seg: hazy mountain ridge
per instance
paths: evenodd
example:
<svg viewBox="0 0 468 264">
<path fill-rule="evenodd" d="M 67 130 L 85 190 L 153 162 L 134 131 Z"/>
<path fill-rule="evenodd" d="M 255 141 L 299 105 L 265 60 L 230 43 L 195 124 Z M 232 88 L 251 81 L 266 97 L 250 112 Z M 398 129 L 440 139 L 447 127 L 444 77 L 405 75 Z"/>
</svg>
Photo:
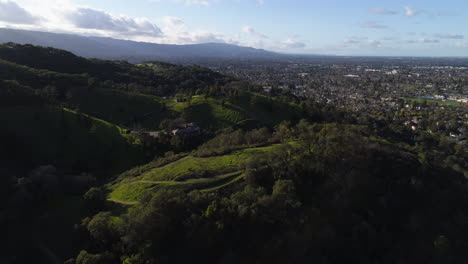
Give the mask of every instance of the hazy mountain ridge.
<svg viewBox="0 0 468 264">
<path fill-rule="evenodd" d="M 89 37 L 77 35 L 12 29 L 0 28 L 0 43 L 11 42 L 22 44 L 30 44 L 67 50 L 80 56 L 91 58 L 110 59 L 124 59 L 132 61 L 138 61 L 152 59 L 158 59 L 162 60 L 166 59 L 189 58 L 243 58 L 247 59 L 258 58 L 267 58 L 277 56 L 280 54 L 264 50 L 247 47 L 238 46 L 224 43 L 213 43 L 182 45 L 160 44 L 132 41 L 101 37 Z"/>
</svg>

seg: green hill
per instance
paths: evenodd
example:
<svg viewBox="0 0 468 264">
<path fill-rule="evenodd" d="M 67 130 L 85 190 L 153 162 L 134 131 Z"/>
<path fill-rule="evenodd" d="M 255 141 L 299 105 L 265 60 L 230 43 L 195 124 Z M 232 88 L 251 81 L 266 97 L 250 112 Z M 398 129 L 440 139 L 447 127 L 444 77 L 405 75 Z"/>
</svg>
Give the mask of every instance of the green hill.
<svg viewBox="0 0 468 264">
<path fill-rule="evenodd" d="M 157 129 L 162 116 L 160 114 L 165 103 L 161 97 L 110 89 L 81 89 L 77 88 L 70 91 L 69 97 L 67 103 L 85 113 L 105 120 L 112 123 L 129 125 L 132 121 L 139 121 L 145 129 Z"/>
<path fill-rule="evenodd" d="M 107 82 L 105 86 L 122 89 L 126 89 L 130 86 L 135 92 L 146 93 L 156 95 L 167 95 L 174 94 L 181 91 L 194 93 L 198 89 L 203 89 L 215 84 L 225 84 L 233 79 L 225 76 L 205 68 L 194 66 L 187 67 L 163 63 L 154 63 L 135 65 L 122 61 L 108 61 L 93 59 L 85 59 L 63 50 L 30 45 L 21 45 L 13 43 L 0 44 L 0 60 L 24 66 L 21 70 L 24 75 L 25 67 L 40 70 L 39 72 L 57 75 L 57 73 L 68 75 L 69 79 L 71 75 L 85 77 L 85 82 Z M 1 70 L 0 75 L 1 79 L 12 79 L 13 72 L 5 70 L 5 65 L 0 65 Z M 46 78 L 45 84 L 52 85 L 51 78 Z M 24 78 L 18 78 L 18 80 L 24 81 Z M 39 78 L 41 81 L 45 78 Z"/>
<path fill-rule="evenodd" d="M 1 155 L 3 160 L 9 160 L 13 162 L 21 161 L 20 164 L 30 167 L 48 164 L 52 164 L 64 168 L 76 169 L 78 171 L 97 171 L 102 170 L 117 171 L 134 166 L 144 161 L 143 156 L 138 146 L 128 143 L 128 139 L 120 127 L 101 120 L 66 109 L 46 105 L 28 106 L 22 106 L 0 108 L 0 118 L 4 125 L 0 133 Z"/>
<path fill-rule="evenodd" d="M 100 67 L 101 72 L 107 72 L 118 71 L 119 69 L 115 63 L 96 60 L 90 60 L 77 56 L 70 52 L 63 50 L 48 47 L 44 47 L 29 45 L 21 45 L 13 43 L 7 43 L 0 45 L 0 59 L 10 61 L 18 64 L 27 66 L 32 68 L 48 70 L 57 72 L 73 74 L 92 73 L 96 73 Z"/>
<path fill-rule="evenodd" d="M 257 158 L 260 164 L 265 163 L 269 152 L 276 146 L 270 146 L 255 148 L 248 148 L 220 156 L 202 157 L 187 156 L 160 167 L 145 166 L 136 168 L 129 172 L 134 177 L 127 177 L 109 187 L 109 199 L 122 202 L 137 202 L 146 195 L 158 190 L 171 188 L 187 190 L 199 189 L 200 190 L 210 190 L 220 188 L 243 178 L 243 163 L 254 157 Z"/>
<path fill-rule="evenodd" d="M 277 100 L 249 92 L 244 92 L 237 96 L 227 99 L 198 96 L 194 96 L 190 102 L 177 103 L 171 110 L 180 113 L 189 120 L 197 123 L 202 127 L 207 129 L 216 130 L 234 126 L 241 126 L 248 121 L 252 121 L 259 126 L 274 126 L 284 120 L 289 120 L 300 119 L 300 109 L 298 105 L 291 103 L 284 103 Z"/>
<path fill-rule="evenodd" d="M 284 120 L 300 119 L 300 111 L 298 106 L 248 92 L 236 92 L 237 95 L 226 96 L 225 93 L 233 93 L 231 88 L 208 96 L 211 87 L 220 87 L 231 79 L 207 69 L 195 66 L 187 67 L 155 62 L 137 65 L 120 62 L 113 62 L 83 59 L 67 52 L 55 49 L 9 43 L 0 46 L 0 80 L 14 80 L 20 86 L 33 88 L 32 94 L 39 95 L 49 103 L 62 105 L 115 124 L 140 127 L 153 130 L 158 129 L 161 121 L 184 117 L 188 121 L 197 123 L 205 130 L 215 131 L 234 126 L 244 126 L 248 120 L 263 125 L 273 126 Z M 176 102 L 172 100 L 163 100 L 162 96 L 171 97 L 177 93 L 187 94 L 195 94 L 196 91 L 204 96 L 195 96 L 188 102 Z"/>
</svg>

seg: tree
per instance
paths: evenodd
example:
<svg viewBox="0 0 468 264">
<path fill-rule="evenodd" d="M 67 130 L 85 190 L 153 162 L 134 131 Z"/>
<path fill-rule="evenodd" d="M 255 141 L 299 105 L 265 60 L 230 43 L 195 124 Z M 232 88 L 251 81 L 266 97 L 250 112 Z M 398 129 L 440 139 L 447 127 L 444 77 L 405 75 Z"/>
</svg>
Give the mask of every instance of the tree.
<svg viewBox="0 0 468 264">
<path fill-rule="evenodd" d="M 75 261 L 76 264 L 114 264 L 116 260 L 112 254 L 108 252 L 106 252 L 99 254 L 93 254 L 89 253 L 85 250 L 81 250 Z"/>
<path fill-rule="evenodd" d="M 109 212 L 101 212 L 97 214 L 89 221 L 87 225 L 87 229 L 92 238 L 104 245 L 109 243 L 113 241 L 113 239 L 114 235 L 110 225 L 111 213 Z"/>
<path fill-rule="evenodd" d="M 84 198 L 85 206 L 92 212 L 96 212 L 103 208 L 106 200 L 106 194 L 101 188 L 93 187 L 87 191 L 84 195 L 83 198 Z"/>
<path fill-rule="evenodd" d="M 56 87 L 52 85 L 46 85 L 41 91 L 40 93 L 42 97 L 46 99 L 47 101 L 51 102 L 55 102 L 58 96 L 58 92 Z"/>
</svg>

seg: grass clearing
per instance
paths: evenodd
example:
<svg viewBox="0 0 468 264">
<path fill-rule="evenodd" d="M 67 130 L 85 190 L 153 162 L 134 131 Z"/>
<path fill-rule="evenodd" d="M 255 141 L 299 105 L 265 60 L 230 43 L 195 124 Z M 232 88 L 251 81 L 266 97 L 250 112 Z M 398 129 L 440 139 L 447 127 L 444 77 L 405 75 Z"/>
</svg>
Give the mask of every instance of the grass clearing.
<svg viewBox="0 0 468 264">
<path fill-rule="evenodd" d="M 241 176 L 241 171 L 234 172 L 209 178 L 193 179 L 181 182 L 173 181 L 152 181 L 140 180 L 124 183 L 111 187 L 112 190 L 108 197 L 110 201 L 116 201 L 130 205 L 133 203 L 137 202 L 147 195 L 156 191 L 164 189 L 192 190 L 197 189 L 205 191 L 220 188 L 220 186 L 226 186 L 232 183 Z"/>
<path fill-rule="evenodd" d="M 274 146 L 268 146 L 266 147 L 256 148 L 240 150 L 226 155 L 201 158 L 189 156 L 162 167 L 151 170 L 142 174 L 140 178 L 144 180 L 161 181 L 175 181 L 185 179 L 196 172 L 203 171 L 209 171 L 214 172 L 218 175 L 227 173 L 238 170 L 240 164 L 253 156 L 263 157 L 266 158 L 266 155 Z"/>
<path fill-rule="evenodd" d="M 191 121 L 197 123 L 204 129 L 217 130 L 237 125 L 247 120 L 254 120 L 258 123 L 272 126 L 277 124 L 284 120 L 291 120 L 300 118 L 300 110 L 299 106 L 293 103 L 289 103 L 281 102 L 276 99 L 248 92 L 245 92 L 229 101 L 215 98 L 206 98 L 203 96 L 193 96 L 191 102 L 179 102 L 174 105 L 171 110 L 178 113 L 183 114 Z"/>
<path fill-rule="evenodd" d="M 270 146 L 244 149 L 220 156 L 214 156 L 202 158 L 190 156 L 185 157 L 161 167 L 155 168 L 147 171 L 143 171 L 141 175 L 134 177 L 125 179 L 107 188 L 110 192 L 108 198 L 114 200 L 126 202 L 137 202 L 146 195 L 162 189 L 173 189 L 210 191 L 219 189 L 239 181 L 243 178 L 241 164 L 252 157 L 257 157 L 260 162 L 266 162 L 269 152 L 278 145 L 272 145 Z M 196 178 L 204 171 L 210 173 L 202 178 Z"/>
</svg>

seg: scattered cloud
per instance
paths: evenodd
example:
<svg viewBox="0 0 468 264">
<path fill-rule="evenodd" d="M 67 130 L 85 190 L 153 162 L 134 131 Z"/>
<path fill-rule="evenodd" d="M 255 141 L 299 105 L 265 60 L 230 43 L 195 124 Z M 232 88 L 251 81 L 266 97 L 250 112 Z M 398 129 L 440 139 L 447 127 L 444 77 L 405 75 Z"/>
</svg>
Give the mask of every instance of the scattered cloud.
<svg viewBox="0 0 468 264">
<path fill-rule="evenodd" d="M 418 40 L 407 40 L 406 43 L 411 44 L 421 43 L 426 44 L 436 44 L 441 42 L 439 41 L 441 40 L 437 39 L 422 38 Z"/>
<path fill-rule="evenodd" d="M 211 5 L 212 2 L 214 2 L 214 0 L 172 0 L 172 2 L 178 2 L 182 3 L 186 5 L 196 5 L 207 6 Z M 163 2 L 163 0 L 145 0 L 151 3 L 158 3 Z"/>
<path fill-rule="evenodd" d="M 224 35 L 203 30 L 191 30 L 190 28 L 181 18 L 168 16 L 162 18 L 162 30 L 163 36 L 151 42 L 169 43 L 174 44 L 193 44 L 213 42 L 220 43 L 230 43 L 232 44 L 236 41 L 227 39 Z"/>
<path fill-rule="evenodd" d="M 459 39 L 464 39 L 464 35 L 458 34 L 436 34 L 435 37 L 441 39 L 456 39 L 461 40 Z"/>
<path fill-rule="evenodd" d="M 163 35 L 161 29 L 146 18 L 133 18 L 125 16 L 116 16 L 101 10 L 83 7 L 79 7 L 66 15 L 66 17 L 72 24 L 78 28 L 108 31 L 122 34 L 128 36 L 133 36 L 137 35 L 142 36 L 151 36 L 155 37 Z"/>
<path fill-rule="evenodd" d="M 415 9 L 408 6 L 404 7 L 404 14 L 409 17 L 411 17 L 417 15 L 421 13 L 421 11 Z"/>
<path fill-rule="evenodd" d="M 468 42 L 464 41 L 459 41 L 455 43 L 454 46 L 458 48 L 468 48 Z"/>
<path fill-rule="evenodd" d="M 382 15 L 395 15 L 399 12 L 396 11 L 384 8 L 373 8 L 371 11 L 372 13 Z"/>
<path fill-rule="evenodd" d="M 359 44 L 364 42 L 368 40 L 369 39 L 368 37 L 358 36 L 352 36 L 347 38 L 342 41 L 346 44 Z"/>
<path fill-rule="evenodd" d="M 185 3 L 188 5 L 198 5 L 209 6 L 211 3 L 209 1 L 201 0 L 185 0 Z"/>
<path fill-rule="evenodd" d="M 291 34 L 282 34 L 277 36 L 269 31 L 261 32 L 249 25 L 243 26 L 239 23 L 240 31 L 232 34 L 225 34 L 216 32 L 216 23 L 210 31 L 205 28 L 195 28 L 188 24 L 181 18 L 172 16 L 154 17 L 137 17 L 118 14 L 86 6 L 77 6 L 75 0 L 0 0 L 0 27 L 6 27 L 63 33 L 72 33 L 90 36 L 101 36 L 140 41 L 169 44 L 192 44 L 208 42 L 214 42 L 227 43 L 288 52 L 302 52 L 311 50 L 309 43 L 304 41 L 310 34 L 302 32 L 302 36 Z M 411 49 L 418 47 L 436 47 L 444 45 L 461 48 L 468 48 L 468 43 L 465 39 L 466 32 L 453 32 L 447 31 L 435 32 L 427 28 L 425 33 L 420 33 L 418 28 L 413 27 L 401 28 L 399 33 L 387 20 L 378 21 L 386 16 L 406 16 L 411 17 L 423 14 L 430 16 L 453 16 L 451 12 L 439 12 L 414 8 L 409 6 L 403 7 L 399 10 L 380 7 L 370 9 L 370 13 L 381 16 L 375 17 L 375 21 L 367 21 L 364 17 L 357 26 L 366 29 L 389 29 L 378 32 L 355 33 L 359 34 L 369 34 L 368 37 L 352 36 L 330 40 L 330 43 L 321 43 L 343 51 L 348 50 L 359 52 L 368 50 L 377 52 L 383 50 L 403 48 L 405 44 Z M 148 2 L 158 2 L 162 4 L 170 2 L 193 7 L 200 6 L 212 6 L 225 0 L 144 0 Z M 267 4 L 265 0 L 228 0 L 233 2 L 248 1 L 252 4 L 260 6 Z M 379 33 L 389 33 L 387 37 L 377 34 Z M 407 31 L 414 31 L 419 33 L 410 33 L 405 37 Z M 316 50 L 322 40 L 318 38 Z"/>
<path fill-rule="evenodd" d="M 352 37 L 347 38 L 343 41 L 344 45 L 344 47 L 348 48 L 359 49 L 367 49 L 371 48 L 372 49 L 377 48 L 381 48 L 382 47 L 382 43 L 378 40 L 370 39 L 367 37 L 352 36 Z"/>
<path fill-rule="evenodd" d="M 172 2 L 181 3 L 189 6 L 191 5 L 210 6 L 215 3 L 222 1 L 220 0 L 145 0 L 148 2 L 155 3 L 168 2 Z M 265 4 L 265 0 L 254 0 L 258 2 L 258 4 L 263 5 Z"/>
<path fill-rule="evenodd" d="M 283 48 L 288 49 L 298 49 L 305 48 L 306 46 L 306 44 L 289 38 L 281 43 Z"/>
<path fill-rule="evenodd" d="M 268 39 L 268 36 L 265 35 L 258 32 L 253 28 L 249 26 L 244 26 L 242 29 L 243 32 L 248 34 L 256 38 L 264 39 Z"/>
<path fill-rule="evenodd" d="M 23 24 L 28 25 L 33 24 L 39 21 L 40 19 L 29 12 L 25 9 L 21 7 L 16 3 L 12 1 L 6 0 L 0 0 L 0 21 L 12 23 L 17 24 Z"/>
<path fill-rule="evenodd" d="M 376 29 L 383 29 L 387 28 L 387 26 L 382 24 L 380 23 L 382 22 L 374 21 L 368 21 L 368 22 L 361 24 L 362 29 L 363 28 Z"/>
<path fill-rule="evenodd" d="M 346 39 L 344 41 L 345 44 L 358 44 L 362 42 L 359 40 L 354 39 L 350 38 Z"/>
<path fill-rule="evenodd" d="M 376 40 L 368 40 L 367 43 L 369 46 L 377 48 L 381 47 L 381 42 Z"/>
<path fill-rule="evenodd" d="M 428 39 L 424 38 L 419 41 L 422 43 L 426 43 L 431 44 L 440 43 L 440 40 L 436 39 Z"/>
</svg>

